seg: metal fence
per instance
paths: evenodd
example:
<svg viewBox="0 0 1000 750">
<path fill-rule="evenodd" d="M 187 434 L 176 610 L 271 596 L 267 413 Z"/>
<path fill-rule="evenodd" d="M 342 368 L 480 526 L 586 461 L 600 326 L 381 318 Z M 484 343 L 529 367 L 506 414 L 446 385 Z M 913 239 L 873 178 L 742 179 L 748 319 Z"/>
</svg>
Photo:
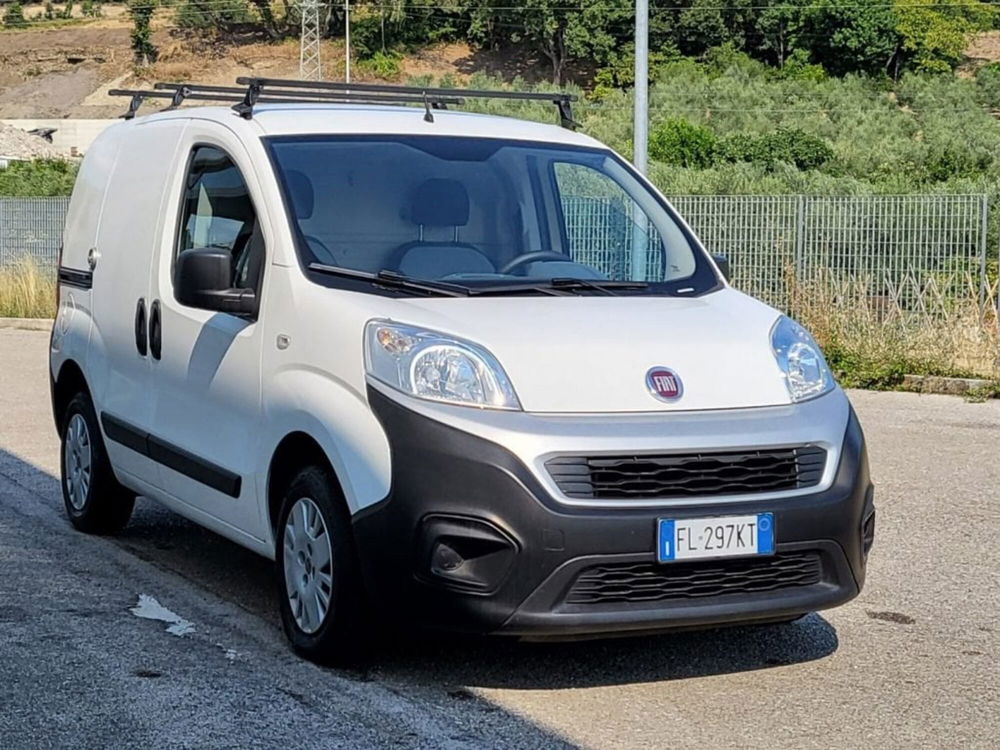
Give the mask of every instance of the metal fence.
<svg viewBox="0 0 1000 750">
<path fill-rule="evenodd" d="M 10 265 L 27 256 L 43 267 L 56 264 L 69 198 L 0 198 L 0 268 Z"/>
<path fill-rule="evenodd" d="M 986 269 L 989 204 L 985 195 L 916 195 L 908 196 L 675 196 L 671 201 L 711 252 L 729 257 L 735 286 L 780 308 L 788 308 L 793 284 L 822 283 L 862 294 L 903 311 L 934 312 L 945 301 L 958 295 L 968 295 L 971 284 L 984 304 L 987 287 Z M 646 278 L 657 278 L 664 261 L 654 228 L 636 231 L 631 206 L 606 198 L 576 197 L 566 203 L 566 216 L 570 243 L 575 257 L 598 267 L 611 277 L 629 276 L 636 242 L 646 243 Z M 68 198 L 33 198 L 29 199 L 0 199 L 0 269 L 27 254 L 43 266 L 55 264 Z"/>
<path fill-rule="evenodd" d="M 986 303 L 989 204 L 986 195 L 912 195 L 908 196 L 675 196 L 670 200 L 711 252 L 725 255 L 730 261 L 735 286 L 780 308 L 788 308 L 796 287 L 820 284 L 836 288 L 838 295 L 863 295 L 885 307 L 893 307 L 902 312 L 933 314 L 942 310 L 942 302 L 972 293 Z M 604 198 L 575 198 L 565 207 L 569 237 L 576 259 L 593 265 L 612 277 L 629 274 L 632 249 L 637 240 L 648 244 L 646 278 L 657 278 L 663 259 L 655 229 L 647 226 L 637 233 L 630 205 Z"/>
</svg>

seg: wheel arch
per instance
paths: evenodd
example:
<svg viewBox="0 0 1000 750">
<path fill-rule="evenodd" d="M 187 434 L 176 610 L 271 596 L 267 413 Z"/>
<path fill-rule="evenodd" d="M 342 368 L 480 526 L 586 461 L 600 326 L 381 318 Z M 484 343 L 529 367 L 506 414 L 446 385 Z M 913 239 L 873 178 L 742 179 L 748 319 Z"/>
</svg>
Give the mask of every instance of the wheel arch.
<svg viewBox="0 0 1000 750">
<path fill-rule="evenodd" d="M 74 359 L 67 359 L 61 366 L 52 386 L 52 396 L 53 416 L 57 431 L 62 438 L 63 430 L 63 416 L 72 398 L 79 392 L 83 392 L 91 396 L 90 388 L 79 364 Z"/>
<path fill-rule="evenodd" d="M 266 490 L 268 518 L 271 529 L 277 539 L 277 524 L 281 506 L 282 492 L 298 471 L 308 466 L 318 466 L 327 472 L 331 481 L 333 491 L 349 512 L 342 481 L 329 457 L 319 441 L 305 431 L 297 430 L 284 436 L 273 451 L 268 468 Z"/>
</svg>

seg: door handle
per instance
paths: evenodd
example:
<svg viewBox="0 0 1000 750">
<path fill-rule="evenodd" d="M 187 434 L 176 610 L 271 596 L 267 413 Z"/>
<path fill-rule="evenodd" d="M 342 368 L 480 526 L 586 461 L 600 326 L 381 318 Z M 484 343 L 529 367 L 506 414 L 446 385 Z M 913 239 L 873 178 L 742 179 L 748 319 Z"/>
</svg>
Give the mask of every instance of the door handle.
<svg viewBox="0 0 1000 750">
<path fill-rule="evenodd" d="M 147 355 L 148 345 L 146 318 L 146 306 L 144 298 L 139 298 L 136 309 L 134 325 L 135 345 L 140 355 L 144 357 Z"/>
<path fill-rule="evenodd" d="M 162 332 L 160 304 L 160 300 L 154 300 L 151 305 L 149 325 L 149 349 L 154 359 L 161 360 L 162 336 Z"/>
</svg>

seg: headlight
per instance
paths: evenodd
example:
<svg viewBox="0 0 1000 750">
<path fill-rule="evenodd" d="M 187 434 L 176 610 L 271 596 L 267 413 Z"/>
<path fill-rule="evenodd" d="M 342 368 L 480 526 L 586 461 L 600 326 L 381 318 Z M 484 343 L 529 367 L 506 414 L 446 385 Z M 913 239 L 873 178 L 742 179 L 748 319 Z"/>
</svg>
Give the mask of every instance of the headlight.
<svg viewBox="0 0 1000 750">
<path fill-rule="evenodd" d="M 779 367 L 785 376 L 786 384 L 793 401 L 798 402 L 819 396 L 831 390 L 835 384 L 825 359 L 818 345 L 806 329 L 786 316 L 781 316 L 775 324 L 771 333 L 771 345 Z"/>
<path fill-rule="evenodd" d="M 388 385 L 410 395 L 426 399 L 468 406 L 517 410 L 521 407 L 513 388 L 503 369 L 494 356 L 480 346 L 433 331 L 384 321 L 370 321 L 365 330 L 366 369 L 371 376 Z"/>
</svg>

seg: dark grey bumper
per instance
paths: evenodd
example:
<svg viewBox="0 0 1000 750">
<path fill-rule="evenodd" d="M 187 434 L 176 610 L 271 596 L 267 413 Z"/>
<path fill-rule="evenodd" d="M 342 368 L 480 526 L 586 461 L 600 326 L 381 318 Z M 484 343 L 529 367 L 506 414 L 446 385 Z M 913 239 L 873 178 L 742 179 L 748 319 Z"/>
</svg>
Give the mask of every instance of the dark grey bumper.
<svg viewBox="0 0 1000 750">
<path fill-rule="evenodd" d="M 775 501 L 727 503 L 670 508 L 670 518 L 773 512 L 778 530 L 775 561 L 793 572 L 769 571 L 761 559 L 752 570 L 740 562 L 707 565 L 709 569 L 655 565 L 655 525 L 664 510 L 572 508 L 556 502 L 517 458 L 500 446 L 419 415 L 370 388 L 369 398 L 390 439 L 393 476 L 389 498 L 355 516 L 354 525 L 368 590 L 390 622 L 465 631 L 543 637 L 654 630 L 782 619 L 841 604 L 858 595 L 864 582 L 866 557 L 874 522 L 873 493 L 862 431 L 852 412 L 835 480 L 826 491 Z M 771 576 L 774 582 L 721 588 L 715 594 L 688 587 L 688 593 L 642 601 L 609 597 L 586 601 L 572 594 L 580 575 L 617 575 L 617 570 L 648 583 L 650 576 L 715 575 L 722 581 L 740 581 L 740 577 Z M 677 584 L 665 579 L 668 590 Z"/>
</svg>

